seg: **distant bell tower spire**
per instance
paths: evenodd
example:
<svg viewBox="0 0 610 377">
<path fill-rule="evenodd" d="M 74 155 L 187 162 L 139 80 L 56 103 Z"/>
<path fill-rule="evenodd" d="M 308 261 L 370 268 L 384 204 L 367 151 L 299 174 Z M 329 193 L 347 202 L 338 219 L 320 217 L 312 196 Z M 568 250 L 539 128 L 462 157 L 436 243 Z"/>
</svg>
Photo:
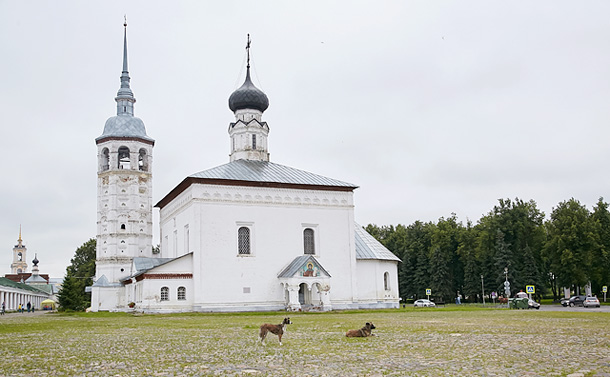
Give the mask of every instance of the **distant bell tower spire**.
<svg viewBox="0 0 610 377">
<path fill-rule="evenodd" d="M 13 261 L 11 265 L 11 273 L 15 274 L 27 272 L 27 268 L 26 255 L 27 249 L 25 245 L 23 245 L 22 235 L 21 228 L 20 224 L 18 243 L 13 249 Z"/>
<path fill-rule="evenodd" d="M 260 161 L 269 161 L 268 145 L 267 141 L 269 129 L 267 123 L 262 121 L 262 115 L 269 105 L 269 101 L 265 93 L 259 89 L 252 83 L 250 73 L 250 53 L 251 43 L 250 36 L 248 33 L 246 46 L 247 56 L 247 64 L 246 77 L 243 85 L 232 93 L 229 99 L 229 107 L 234 113 L 237 121 L 229 124 L 229 133 L 231 141 L 231 146 L 230 161 L 233 161 L 242 159 Z"/>
</svg>

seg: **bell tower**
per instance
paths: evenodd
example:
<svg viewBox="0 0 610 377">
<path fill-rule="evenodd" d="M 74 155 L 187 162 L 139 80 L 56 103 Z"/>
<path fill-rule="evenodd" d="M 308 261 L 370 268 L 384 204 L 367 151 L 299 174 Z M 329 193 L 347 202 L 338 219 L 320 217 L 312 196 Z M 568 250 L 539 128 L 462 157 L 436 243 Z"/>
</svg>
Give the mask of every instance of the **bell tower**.
<svg viewBox="0 0 610 377">
<path fill-rule="evenodd" d="M 123 67 L 120 79 L 121 84 L 115 99 L 117 106 L 117 114 L 106 121 L 103 134 L 96 139 L 98 160 L 97 169 L 97 236 L 96 259 L 96 281 L 92 287 L 92 310 L 112 310 L 126 306 L 119 295 L 120 279 L 129 276 L 133 257 L 152 257 L 152 163 L 154 140 L 147 135 L 143 121 L 134 116 L 134 105 L 136 101 L 130 86 L 127 58 L 127 39 L 126 35 L 127 23 L 125 22 L 123 58 Z"/>
<path fill-rule="evenodd" d="M 11 265 L 11 273 L 14 274 L 23 273 L 27 272 L 26 254 L 27 250 L 26 246 L 22 243 L 21 232 L 21 225 L 20 228 L 18 241 L 18 243 L 13 249 L 13 261 Z"/>
</svg>

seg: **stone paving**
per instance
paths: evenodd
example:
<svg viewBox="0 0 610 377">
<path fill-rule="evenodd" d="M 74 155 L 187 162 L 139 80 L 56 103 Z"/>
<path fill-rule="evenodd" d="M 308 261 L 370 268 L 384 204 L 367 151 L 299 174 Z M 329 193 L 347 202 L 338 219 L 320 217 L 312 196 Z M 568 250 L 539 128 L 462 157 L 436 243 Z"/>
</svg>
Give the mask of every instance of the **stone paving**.
<svg viewBox="0 0 610 377">
<path fill-rule="evenodd" d="M 0 317 L 1 355 L 0 376 L 318 376 L 610 376 L 610 316 L 606 313 L 490 310 L 462 311 L 449 309 L 436 309 L 329 313 L 321 314 L 289 314 L 293 322 L 283 339 L 283 346 L 279 345 L 276 336 L 270 334 L 264 346 L 257 341 L 258 327 L 262 322 L 279 323 L 287 313 L 241 314 L 203 314 L 157 315 L 96 314 L 62 315 L 43 313 L 10 314 Z M 345 338 L 345 330 L 362 327 L 365 321 L 373 321 L 377 327 L 374 338 Z"/>
</svg>

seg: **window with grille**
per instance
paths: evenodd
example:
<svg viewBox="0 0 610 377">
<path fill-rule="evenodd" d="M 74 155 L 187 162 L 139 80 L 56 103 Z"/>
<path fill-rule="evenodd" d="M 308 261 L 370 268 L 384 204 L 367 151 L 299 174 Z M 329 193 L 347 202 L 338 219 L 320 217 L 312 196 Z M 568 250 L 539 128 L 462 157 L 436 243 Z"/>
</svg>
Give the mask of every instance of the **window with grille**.
<svg viewBox="0 0 610 377">
<path fill-rule="evenodd" d="M 180 300 L 186 300 L 186 288 L 184 287 L 178 287 L 177 294 L 177 299 Z"/>
<path fill-rule="evenodd" d="M 250 229 L 247 227 L 240 227 L 238 230 L 238 254 L 242 255 L 246 255 L 250 254 Z"/>
<path fill-rule="evenodd" d="M 313 229 L 309 228 L 307 228 L 303 231 L 304 247 L 304 254 L 309 254 L 314 255 L 315 253 L 314 233 Z"/>
<path fill-rule="evenodd" d="M 167 287 L 162 287 L 161 290 L 161 295 L 160 300 L 163 301 L 169 301 L 169 288 Z"/>
<path fill-rule="evenodd" d="M 253 134 L 252 137 L 252 149 L 255 150 L 256 150 L 256 135 Z"/>
</svg>

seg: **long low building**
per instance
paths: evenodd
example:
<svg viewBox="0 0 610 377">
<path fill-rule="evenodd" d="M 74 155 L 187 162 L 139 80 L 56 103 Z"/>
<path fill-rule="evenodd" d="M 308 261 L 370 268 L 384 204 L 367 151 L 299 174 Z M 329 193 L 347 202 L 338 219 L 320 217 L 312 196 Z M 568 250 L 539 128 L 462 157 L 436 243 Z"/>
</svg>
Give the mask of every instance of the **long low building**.
<svg viewBox="0 0 610 377">
<path fill-rule="evenodd" d="M 0 277 L 0 302 L 5 303 L 5 310 L 10 311 L 17 310 L 19 305 L 27 306 L 28 301 L 35 309 L 40 309 L 43 301 L 52 297 L 49 293 L 29 285 L 22 283 L 18 283 L 4 277 Z"/>
</svg>

